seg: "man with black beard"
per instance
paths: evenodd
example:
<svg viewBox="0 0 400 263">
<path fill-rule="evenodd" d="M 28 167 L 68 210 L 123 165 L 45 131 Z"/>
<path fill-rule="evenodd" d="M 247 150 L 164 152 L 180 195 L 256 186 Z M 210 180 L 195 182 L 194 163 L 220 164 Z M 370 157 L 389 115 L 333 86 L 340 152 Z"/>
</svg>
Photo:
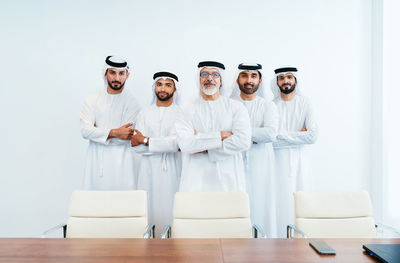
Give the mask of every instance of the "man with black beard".
<svg viewBox="0 0 400 263">
<path fill-rule="evenodd" d="M 245 64 L 243 63 L 238 66 L 237 78 L 233 90 L 232 98 L 241 102 L 246 108 L 249 114 L 252 131 L 252 145 L 249 150 L 242 152 L 245 166 L 246 182 L 246 188 L 250 198 L 251 214 L 252 223 L 261 226 L 269 237 L 276 237 L 276 219 L 275 192 L 276 188 L 275 181 L 275 171 L 274 167 L 275 163 L 274 154 L 272 144 L 275 140 L 278 123 L 278 114 L 275 104 L 264 99 L 264 87 L 262 79 L 262 65 L 258 64 Z"/>
<path fill-rule="evenodd" d="M 277 107 L 279 115 L 279 122 L 277 136 L 274 146 L 277 172 L 277 183 L 279 191 L 277 191 L 277 209 L 278 237 L 286 237 L 286 225 L 294 223 L 294 207 L 293 192 L 303 190 L 303 180 L 305 175 L 310 173 L 306 168 L 306 163 L 307 159 L 304 150 L 304 146 L 308 144 L 312 144 L 316 142 L 318 131 L 311 105 L 308 99 L 303 96 L 299 88 L 299 81 L 297 68 L 293 67 L 283 67 L 275 70 L 275 76 L 271 83 L 271 88 L 275 98 L 273 101 Z"/>
<path fill-rule="evenodd" d="M 115 56 L 108 56 L 105 61 L 104 72 L 104 80 L 106 89 L 96 94 L 89 95 L 84 102 L 80 117 L 81 133 L 83 137 L 89 141 L 84 181 L 83 188 L 90 190 L 126 190 L 135 189 L 136 185 L 134 158 L 134 154 L 131 149 L 130 144 L 130 140 L 133 133 L 133 125 L 141 108 L 136 100 L 124 89 L 125 83 L 129 76 L 129 67 L 126 61 Z"/>
<path fill-rule="evenodd" d="M 181 158 L 176 139 L 176 135 L 175 122 L 183 117 L 183 113 L 178 105 L 180 90 L 178 78 L 175 74 L 163 71 L 155 73 L 153 77 L 154 81 L 153 86 L 153 98 L 152 105 L 146 108 L 139 113 L 135 130 L 136 134 L 131 137 L 131 144 L 136 152 L 142 155 L 142 159 L 139 168 L 138 185 L 138 189 L 146 190 L 148 194 L 149 206 L 149 217 L 150 223 L 156 226 L 155 232 L 158 237 L 161 234 L 163 226 L 172 223 L 173 198 L 175 193 L 178 189 L 180 179 L 181 167 Z"/>
</svg>

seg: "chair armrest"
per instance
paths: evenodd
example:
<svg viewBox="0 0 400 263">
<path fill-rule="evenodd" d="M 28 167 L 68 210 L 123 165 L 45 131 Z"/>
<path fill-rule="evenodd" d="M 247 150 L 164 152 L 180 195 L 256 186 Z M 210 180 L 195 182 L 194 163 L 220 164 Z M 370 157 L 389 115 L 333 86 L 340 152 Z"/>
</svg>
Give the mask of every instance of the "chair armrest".
<svg viewBox="0 0 400 263">
<path fill-rule="evenodd" d="M 307 235 L 302 231 L 296 228 L 294 225 L 290 224 L 291 225 L 287 225 L 287 238 L 294 238 L 294 232 L 296 232 L 302 236 L 302 238 L 307 238 Z"/>
<path fill-rule="evenodd" d="M 63 228 L 63 237 L 66 238 L 66 234 L 67 226 L 66 224 L 60 224 L 56 226 L 49 229 L 42 233 L 41 238 L 46 238 L 48 234 L 58 229 Z"/>
<path fill-rule="evenodd" d="M 256 238 L 267 238 L 266 234 L 264 232 L 261 227 L 255 224 L 254 223 L 252 227 L 253 233 L 253 237 Z"/>
<path fill-rule="evenodd" d="M 156 225 L 152 224 L 148 226 L 146 231 L 143 235 L 143 238 L 147 239 L 151 238 L 155 238 L 155 226 Z"/>
<path fill-rule="evenodd" d="M 375 224 L 375 228 L 376 228 L 378 232 L 383 233 L 384 229 L 388 230 L 392 233 L 393 233 L 398 237 L 400 237 L 400 230 L 397 229 L 391 226 L 380 223 L 376 223 L 378 224 Z"/>
<path fill-rule="evenodd" d="M 165 228 L 163 229 L 161 237 L 162 239 L 171 238 L 171 225 L 167 225 L 163 227 Z"/>
</svg>

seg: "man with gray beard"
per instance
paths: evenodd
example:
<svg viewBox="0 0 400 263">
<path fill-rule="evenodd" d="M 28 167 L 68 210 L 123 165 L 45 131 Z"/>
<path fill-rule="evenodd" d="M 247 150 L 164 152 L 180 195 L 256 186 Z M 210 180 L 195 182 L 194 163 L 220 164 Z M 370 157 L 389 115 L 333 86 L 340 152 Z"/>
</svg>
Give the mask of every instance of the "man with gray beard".
<svg viewBox="0 0 400 263">
<path fill-rule="evenodd" d="M 176 123 L 178 138 L 178 144 L 182 152 L 182 169 L 180 191 L 185 192 L 242 191 L 246 191 L 246 184 L 242 157 L 241 152 L 247 150 L 251 143 L 251 130 L 249 117 L 245 108 L 241 103 L 221 95 L 225 93 L 226 86 L 224 76 L 225 66 L 221 63 L 213 61 L 206 61 L 198 63 L 198 89 L 200 97 L 192 104 L 188 105 L 184 108 L 184 118 Z"/>
</svg>

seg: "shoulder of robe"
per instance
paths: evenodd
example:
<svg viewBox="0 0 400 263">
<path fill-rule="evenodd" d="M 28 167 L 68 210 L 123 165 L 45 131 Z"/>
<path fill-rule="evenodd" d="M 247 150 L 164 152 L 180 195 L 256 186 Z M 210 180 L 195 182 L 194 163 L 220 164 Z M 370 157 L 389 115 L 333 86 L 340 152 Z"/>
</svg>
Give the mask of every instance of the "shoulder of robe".
<svg viewBox="0 0 400 263">
<path fill-rule="evenodd" d="M 300 103 L 306 106 L 311 106 L 311 101 L 309 100 L 310 99 L 302 95 L 296 95 L 297 98 L 299 102 Z"/>
<path fill-rule="evenodd" d="M 191 100 L 186 100 L 182 105 L 178 106 L 182 112 L 186 114 L 190 114 L 193 113 L 195 107 L 197 103 L 198 105 L 198 100 L 196 99 L 189 99 Z"/>
<path fill-rule="evenodd" d="M 278 103 L 282 100 L 278 97 L 275 97 L 272 101 L 272 103 L 276 104 L 274 105 L 280 104 Z"/>
<path fill-rule="evenodd" d="M 236 95 L 232 97 L 230 97 L 232 100 L 241 101 L 240 96 L 241 95 Z"/>
<path fill-rule="evenodd" d="M 243 103 L 242 103 L 239 101 L 232 98 L 227 98 L 227 102 L 232 105 L 233 108 L 242 107 L 244 107 Z"/>
<path fill-rule="evenodd" d="M 123 95 L 126 99 L 131 100 L 137 102 L 137 99 L 133 96 L 131 92 L 127 90 L 125 90 L 124 92 L 123 90 Z"/>
<path fill-rule="evenodd" d="M 248 113 L 248 112 L 245 106 L 240 101 L 234 100 L 229 98 L 229 102 L 231 106 L 233 113 L 240 112 L 242 111 Z"/>
<path fill-rule="evenodd" d="M 173 112 L 176 117 L 176 118 L 180 118 L 184 116 L 184 112 L 181 106 L 174 104 Z"/>
<path fill-rule="evenodd" d="M 100 92 L 96 93 L 90 94 L 85 97 L 84 102 L 87 103 L 91 104 L 96 102 L 100 97 L 104 96 L 104 92 Z"/>
<path fill-rule="evenodd" d="M 158 110 L 159 111 L 157 106 L 155 105 L 157 104 L 154 104 L 147 106 L 143 108 L 140 110 L 140 114 L 144 116 L 151 116 L 155 114 L 158 114 Z"/>
<path fill-rule="evenodd" d="M 262 97 L 258 96 L 253 100 L 258 104 L 266 104 L 264 103 L 269 102 L 267 100 Z"/>
<path fill-rule="evenodd" d="M 132 109 L 138 110 L 142 109 L 142 107 L 138 100 L 128 91 L 125 91 L 124 94 L 124 100 L 123 98 L 124 103 L 127 103 L 128 107 Z"/>
<path fill-rule="evenodd" d="M 172 104 L 171 106 L 171 110 L 175 112 L 182 113 L 183 113 L 183 109 L 181 105 L 176 104 Z"/>
<path fill-rule="evenodd" d="M 275 105 L 274 101 L 270 101 L 263 99 L 263 104 L 264 104 L 266 108 L 275 107 L 276 107 L 276 103 Z"/>
</svg>

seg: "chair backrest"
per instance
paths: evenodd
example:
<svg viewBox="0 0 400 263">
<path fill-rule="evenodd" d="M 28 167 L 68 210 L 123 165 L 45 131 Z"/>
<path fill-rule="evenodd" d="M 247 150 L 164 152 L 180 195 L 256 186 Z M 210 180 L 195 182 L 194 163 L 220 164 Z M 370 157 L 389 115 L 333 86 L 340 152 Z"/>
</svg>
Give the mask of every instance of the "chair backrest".
<svg viewBox="0 0 400 263">
<path fill-rule="evenodd" d="M 67 224 L 67 238 L 140 238 L 146 230 L 148 224 L 147 215 L 147 195 L 145 191 L 84 191 L 78 190 L 73 192 L 70 200 L 69 217 Z"/>
<path fill-rule="evenodd" d="M 294 197 L 295 201 L 295 226 L 301 230 L 311 238 L 372 238 L 376 237 L 376 233 L 374 221 L 372 214 L 372 207 L 370 198 L 368 192 L 363 190 L 358 190 L 354 191 L 337 191 L 315 192 L 303 192 L 305 191 L 296 192 Z"/>
<path fill-rule="evenodd" d="M 175 194 L 173 213 L 174 216 L 172 228 L 172 238 L 252 238 L 252 227 L 250 218 L 249 199 L 247 193 L 243 192 L 179 192 Z"/>
</svg>

